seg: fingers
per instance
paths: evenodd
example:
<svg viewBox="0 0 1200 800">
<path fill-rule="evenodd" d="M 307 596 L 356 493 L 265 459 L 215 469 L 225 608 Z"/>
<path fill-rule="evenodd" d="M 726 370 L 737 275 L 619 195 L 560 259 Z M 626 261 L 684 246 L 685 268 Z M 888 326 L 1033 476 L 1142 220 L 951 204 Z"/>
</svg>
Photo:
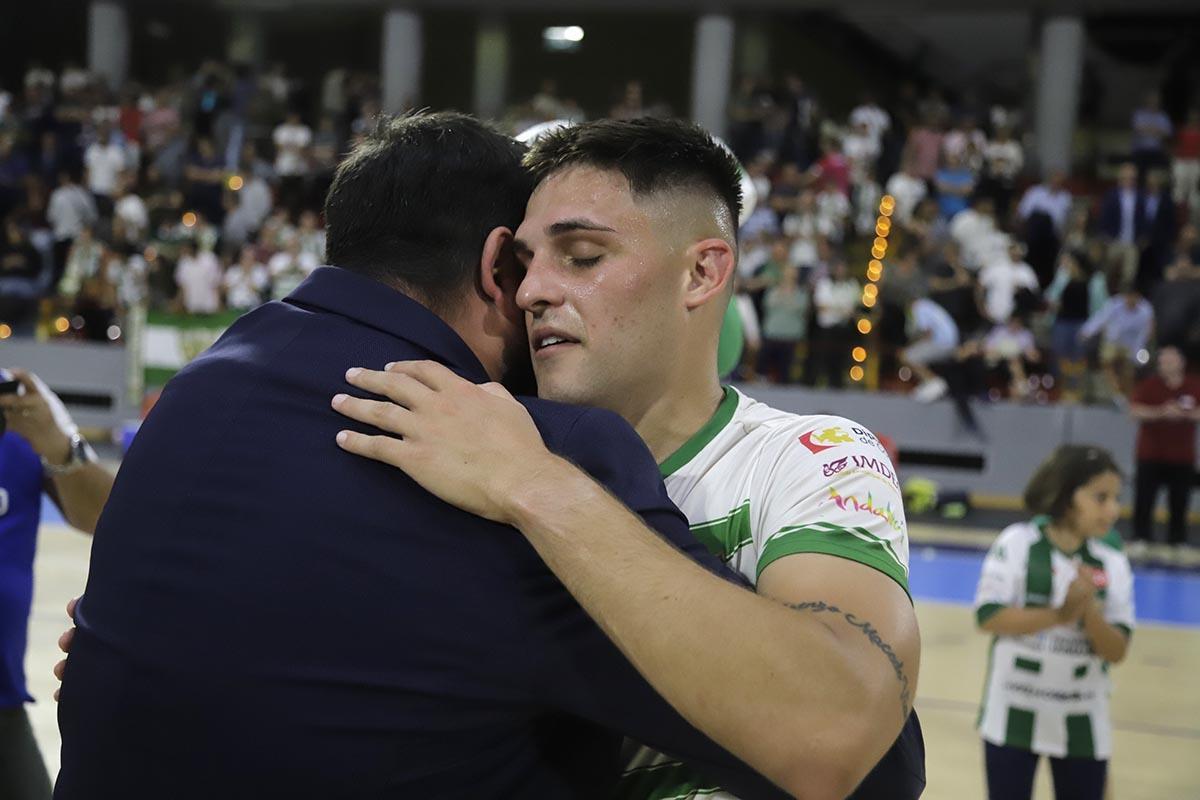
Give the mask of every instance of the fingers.
<svg viewBox="0 0 1200 800">
<path fill-rule="evenodd" d="M 356 387 L 377 395 L 383 396 L 406 408 L 417 408 L 421 402 L 433 396 L 434 390 L 421 381 L 408 374 L 386 372 L 353 367 L 345 373 L 347 382 Z"/>
<path fill-rule="evenodd" d="M 392 362 L 385 367 L 386 371 L 391 374 L 411 376 L 433 390 L 442 391 L 457 385 L 470 384 L 470 382 L 462 378 L 445 366 L 437 362 L 425 360 L 426 361 L 408 361 Z"/>
<path fill-rule="evenodd" d="M 338 394 L 332 400 L 331 404 L 335 411 L 349 418 L 391 433 L 402 436 L 409 433 L 408 427 L 413 413 L 406 408 L 394 403 L 361 399 L 344 394 Z"/>
<path fill-rule="evenodd" d="M 501 384 L 494 382 L 482 384 L 479 387 L 484 391 L 499 398 L 512 400 L 514 403 L 516 401 L 512 394 Z"/>
<path fill-rule="evenodd" d="M 53 669 L 53 673 L 58 680 L 62 681 L 67 662 L 67 659 L 63 659 L 56 663 Z"/>
<path fill-rule="evenodd" d="M 62 633 L 58 640 L 58 646 L 63 653 L 69 653 L 75 633 L 75 628 L 73 627 Z"/>
<path fill-rule="evenodd" d="M 339 447 L 350 453 L 366 457 L 401 469 L 405 468 L 406 458 L 405 442 L 392 437 L 364 435 L 353 431 L 343 430 L 337 435 L 336 440 Z"/>
<path fill-rule="evenodd" d="M 35 394 L 40 393 L 38 382 L 35 378 L 32 373 L 22 369 L 15 368 L 10 370 L 11 375 L 25 388 L 27 393 Z"/>
<path fill-rule="evenodd" d="M 66 607 L 67 615 L 72 619 L 74 619 L 75 611 L 80 598 L 76 597 L 68 601 Z"/>
</svg>

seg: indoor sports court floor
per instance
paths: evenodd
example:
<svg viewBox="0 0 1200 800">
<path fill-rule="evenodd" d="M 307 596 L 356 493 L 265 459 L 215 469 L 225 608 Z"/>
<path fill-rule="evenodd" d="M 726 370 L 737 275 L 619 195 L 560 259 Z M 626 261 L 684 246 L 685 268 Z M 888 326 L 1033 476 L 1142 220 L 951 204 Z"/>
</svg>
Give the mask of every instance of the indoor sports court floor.
<svg viewBox="0 0 1200 800">
<path fill-rule="evenodd" d="M 1112 769 L 1115 800 L 1194 800 L 1200 797 L 1200 571 L 1144 570 L 1134 572 L 1139 625 L 1127 663 L 1114 669 L 1115 754 Z M 986 665 L 988 638 L 974 631 L 970 605 L 983 554 L 976 549 L 935 547 L 921 542 L 947 539 L 947 528 L 912 525 L 911 583 L 923 631 L 923 667 L 917 705 L 923 723 L 927 748 L 928 800 L 971 800 L 984 797 L 981 746 L 973 728 Z M 31 707 L 32 722 L 53 775 L 58 766 L 58 738 L 52 694 L 56 682 L 50 670 L 58 657 L 56 640 L 67 625 L 65 601 L 83 591 L 90 541 L 60 524 L 55 513 L 48 513 L 42 530 L 36 566 L 36 586 L 27 665 L 30 689 L 39 702 Z M 1047 773 L 1043 768 L 1035 795 L 1039 800 L 1051 798 Z M 970 539 L 972 531 L 962 530 L 962 538 Z"/>
</svg>

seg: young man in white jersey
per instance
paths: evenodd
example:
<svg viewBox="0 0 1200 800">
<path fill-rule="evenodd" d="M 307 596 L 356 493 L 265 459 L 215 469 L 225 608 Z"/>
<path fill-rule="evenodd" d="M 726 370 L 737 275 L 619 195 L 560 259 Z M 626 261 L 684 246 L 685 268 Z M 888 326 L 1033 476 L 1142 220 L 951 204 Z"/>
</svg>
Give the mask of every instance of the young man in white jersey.
<svg viewBox="0 0 1200 800">
<path fill-rule="evenodd" d="M 436 364 L 406 362 L 385 373 L 357 371 L 352 384 L 392 399 L 402 407 L 342 397 L 335 408 L 404 437 L 339 436 L 342 447 L 398 466 L 448 502 L 518 527 L 576 597 L 655 687 L 692 722 L 797 797 L 845 798 L 880 761 L 857 796 L 916 797 L 924 784 L 921 738 L 911 711 L 919 664 L 919 634 L 907 588 L 907 535 L 896 475 L 882 447 L 869 431 L 842 417 L 793 415 L 768 408 L 719 383 L 716 365 L 717 342 L 736 260 L 737 165 L 699 129 L 676 122 L 598 121 L 550 134 L 532 149 L 528 162 L 540 182 L 511 245 L 527 271 L 517 299 L 525 311 L 541 395 L 608 408 L 630 421 L 661 463 L 671 497 L 688 517 L 697 536 L 758 588 L 758 597 L 694 568 L 568 463 L 549 457 L 527 417 L 500 388 L 470 385 Z M 630 774 L 627 797 L 712 796 L 717 789 L 674 765 L 658 765 Z"/>
</svg>

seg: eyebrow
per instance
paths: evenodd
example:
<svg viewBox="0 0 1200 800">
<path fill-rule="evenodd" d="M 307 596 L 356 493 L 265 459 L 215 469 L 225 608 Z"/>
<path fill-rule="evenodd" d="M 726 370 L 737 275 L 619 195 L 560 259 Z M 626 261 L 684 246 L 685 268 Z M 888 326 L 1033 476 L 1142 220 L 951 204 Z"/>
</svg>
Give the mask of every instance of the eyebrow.
<svg viewBox="0 0 1200 800">
<path fill-rule="evenodd" d="M 546 235 L 553 237 L 577 231 L 616 232 L 613 228 L 585 219 L 579 218 L 573 218 L 553 223 L 546 228 Z"/>
</svg>

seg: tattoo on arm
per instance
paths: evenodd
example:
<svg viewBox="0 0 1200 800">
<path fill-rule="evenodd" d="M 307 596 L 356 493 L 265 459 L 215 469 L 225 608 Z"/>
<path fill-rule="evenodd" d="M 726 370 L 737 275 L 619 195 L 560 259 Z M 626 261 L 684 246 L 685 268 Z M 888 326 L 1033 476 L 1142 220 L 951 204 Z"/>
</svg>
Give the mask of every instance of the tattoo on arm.
<svg viewBox="0 0 1200 800">
<path fill-rule="evenodd" d="M 821 601 L 811 601 L 786 605 L 794 610 L 810 612 L 817 614 L 830 614 L 839 616 L 848 624 L 858 629 L 888 660 L 900 685 L 900 701 L 903 716 L 906 720 L 911 712 L 912 698 L 909 680 L 904 671 L 904 663 L 889 644 L 883 640 L 878 631 L 867 620 L 861 620 L 852 613 L 843 611 L 839 608 Z"/>
</svg>

